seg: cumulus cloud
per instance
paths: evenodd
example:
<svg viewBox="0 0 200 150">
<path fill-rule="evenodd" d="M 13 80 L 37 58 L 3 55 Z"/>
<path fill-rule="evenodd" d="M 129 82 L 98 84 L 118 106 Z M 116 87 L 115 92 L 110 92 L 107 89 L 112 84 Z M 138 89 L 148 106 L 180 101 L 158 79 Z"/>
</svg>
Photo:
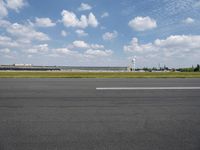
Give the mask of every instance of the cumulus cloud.
<svg viewBox="0 0 200 150">
<path fill-rule="evenodd" d="M 48 44 L 42 44 L 34 46 L 26 51 L 28 53 L 37 54 L 41 53 L 45 53 L 48 52 L 49 48 L 48 49 Z"/>
<path fill-rule="evenodd" d="M 133 38 L 129 44 L 130 45 L 125 45 L 124 47 L 124 51 L 127 52 L 139 52 L 140 53 L 147 52 L 155 50 L 152 44 L 153 43 L 144 44 L 140 44 L 137 38 Z"/>
<path fill-rule="evenodd" d="M 0 20 L 0 27 L 6 28 L 12 24 L 8 21 L 4 20 Z"/>
<path fill-rule="evenodd" d="M 115 39 L 116 37 L 117 39 L 118 33 L 117 31 L 112 31 L 114 32 L 108 32 L 104 33 L 102 37 L 104 41 L 105 40 L 109 40 L 108 41 Z"/>
<path fill-rule="evenodd" d="M 101 18 L 105 18 L 109 16 L 109 13 L 108 12 L 104 12 L 101 16 Z"/>
<path fill-rule="evenodd" d="M 89 34 L 87 33 L 83 30 L 77 30 L 75 31 L 78 36 L 80 37 L 87 36 Z"/>
<path fill-rule="evenodd" d="M 11 52 L 9 55 L 2 55 L 5 56 L 11 56 L 12 53 L 12 57 L 13 57 L 19 53 L 25 53 L 25 54 L 29 53 L 33 54 L 42 53 L 47 53 L 48 51 L 48 44 L 43 44 L 35 45 L 36 43 L 49 40 L 49 36 L 41 32 L 37 31 L 31 26 L 24 24 L 15 23 L 11 23 L 8 21 L 4 20 L 0 20 L 0 27 L 5 30 L 4 31 L 6 35 L 7 36 L 0 35 L 0 48 L 5 50 L 10 49 L 11 51 Z M 4 54 L 5 54 L 6 51 L 4 51 Z"/>
<path fill-rule="evenodd" d="M 36 31 L 37 30 L 32 27 L 34 26 L 29 25 L 16 23 L 12 23 L 8 21 L 4 20 L 0 20 L 0 27 L 5 28 L 5 29 L 7 32 L 8 33 L 12 36 L 16 38 L 16 41 L 19 41 L 25 43 L 30 43 L 30 41 L 34 40 L 41 41 L 45 41 L 50 40 L 50 39 L 47 34 L 46 34 L 42 32 Z"/>
<path fill-rule="evenodd" d="M 49 39 L 48 35 L 45 34 L 41 32 L 36 31 L 36 30 L 29 26 L 24 25 L 16 23 L 12 24 L 6 28 L 7 32 L 16 37 L 24 39 L 33 40 L 44 41 L 49 40 Z"/>
<path fill-rule="evenodd" d="M 26 5 L 28 3 L 24 0 L 6 0 L 7 4 L 7 7 L 14 10 L 18 12 L 19 10 L 20 9 Z"/>
<path fill-rule="evenodd" d="M 153 19 L 148 16 L 146 17 L 139 17 L 141 16 L 137 17 L 133 19 L 130 21 L 129 21 L 128 25 L 133 29 L 137 31 L 143 31 L 152 29 L 157 27 L 157 25 L 156 20 Z"/>
<path fill-rule="evenodd" d="M 93 43 L 88 43 L 84 41 L 78 40 L 76 40 L 67 46 L 62 48 L 49 48 L 49 45 L 45 43 L 46 44 L 40 44 L 40 43 L 49 39 L 48 35 L 45 34 L 36 30 L 35 26 L 28 24 L 11 23 L 11 22 L 4 20 L 0 20 L 0 27 L 5 29 L 6 35 L 8 35 L 9 36 L 4 36 L 0 35 L 0 50 L 1 48 L 0 55 L 3 57 L 7 57 L 16 54 L 16 56 L 22 54 L 28 58 L 32 58 L 36 56 L 37 55 L 44 55 L 54 57 L 65 57 L 73 60 L 74 59 L 78 59 L 82 61 L 82 62 L 89 61 L 93 60 L 94 62 L 97 58 L 100 59 L 106 59 L 104 58 L 105 56 L 108 60 L 113 53 L 113 51 L 105 48 L 104 45 Z M 83 34 L 85 30 L 81 30 L 77 33 Z M 66 31 L 64 32 L 61 31 L 61 34 L 66 34 Z M 15 52 L 17 53 L 12 53 Z"/>
<path fill-rule="evenodd" d="M 0 0 L 0 18 L 6 17 L 8 14 L 8 9 L 11 9 L 16 11 L 17 12 L 26 5 L 27 5 L 27 2 L 24 0 Z"/>
<path fill-rule="evenodd" d="M 139 43 L 137 38 L 133 38 L 129 45 L 125 45 L 123 49 L 124 49 L 125 52 L 131 52 L 135 54 L 149 56 L 147 55 L 157 54 L 154 56 L 158 56 L 169 57 L 169 56 L 174 57 L 183 56 L 187 54 L 192 54 L 199 51 L 200 47 L 200 37 L 199 35 L 193 36 L 195 35 L 174 35 L 170 36 L 165 39 L 158 39 L 153 42 L 154 43 L 141 44 Z"/>
<path fill-rule="evenodd" d="M 12 51 L 8 48 L 3 48 L 5 49 L 0 49 L 0 52 L 6 54 L 10 53 Z"/>
<path fill-rule="evenodd" d="M 113 54 L 113 51 L 109 50 L 97 50 L 89 49 L 86 51 L 85 52 L 86 55 L 97 56 L 101 57 L 104 56 L 109 56 Z"/>
<path fill-rule="evenodd" d="M 65 31 L 63 30 L 62 29 L 61 34 L 64 38 L 65 37 L 69 34 Z"/>
<path fill-rule="evenodd" d="M 88 26 L 87 21 L 87 17 L 84 15 L 81 16 L 80 21 L 77 17 L 76 14 L 75 14 L 72 12 L 65 10 L 63 10 L 61 14 L 62 16 L 62 21 L 66 27 L 75 27 L 84 28 Z"/>
<path fill-rule="evenodd" d="M 58 48 L 53 50 L 54 53 L 50 55 L 52 56 L 55 57 L 67 57 L 71 59 L 78 58 L 77 62 L 78 61 L 82 60 L 81 61 L 83 62 L 91 60 L 89 59 L 103 58 L 111 56 L 113 53 L 113 51 L 111 50 L 100 50 L 88 49 L 83 52 L 75 51 L 76 50 L 71 50 L 67 48 Z"/>
<path fill-rule="evenodd" d="M 111 50 L 104 49 L 106 48 L 102 45 L 96 44 L 89 44 L 83 41 L 75 41 L 74 40 L 73 45 L 78 48 L 86 49 L 82 55 L 85 57 L 93 58 L 94 57 L 107 57 L 113 54 L 113 51 Z"/>
<path fill-rule="evenodd" d="M 8 13 L 5 2 L 2 0 L 0 0 L 0 18 L 4 17 L 8 15 Z"/>
<path fill-rule="evenodd" d="M 72 44 L 66 48 L 61 48 L 55 49 L 53 50 L 55 55 L 53 56 L 59 56 L 63 54 L 66 56 L 70 55 L 72 57 L 77 57 L 84 60 L 92 58 L 90 59 L 101 57 L 107 57 L 112 55 L 114 51 L 105 49 L 104 45 L 96 44 L 91 44 L 87 43 L 84 41 L 77 41 L 79 40 L 72 42 Z"/>
<path fill-rule="evenodd" d="M 92 26 L 93 27 L 97 27 L 99 23 L 98 22 L 96 18 L 93 13 L 90 13 L 88 17 L 88 25 Z"/>
<path fill-rule="evenodd" d="M 39 27 L 52 27 L 56 25 L 56 23 L 55 23 L 49 18 L 36 18 L 35 21 L 35 25 Z"/>
<path fill-rule="evenodd" d="M 73 47 L 77 48 L 88 49 L 86 48 L 93 49 L 104 49 L 104 45 L 96 44 L 91 44 L 87 43 L 84 41 L 77 41 L 79 40 L 73 42 Z"/>
<path fill-rule="evenodd" d="M 183 23 L 188 24 L 192 24 L 196 21 L 192 18 L 189 17 L 187 18 L 184 20 L 183 19 Z"/>
<path fill-rule="evenodd" d="M 80 19 L 78 19 L 75 13 L 65 10 L 63 10 L 61 14 L 62 16 L 62 20 L 63 24 L 67 27 L 74 27 L 81 28 L 85 28 L 89 26 L 93 27 L 97 27 L 98 25 L 98 21 L 94 15 L 93 13 L 90 13 L 88 17 L 84 15 L 81 15 Z"/>
<path fill-rule="evenodd" d="M 70 50 L 67 48 L 56 48 L 58 49 L 54 49 L 54 51 L 55 53 L 63 55 L 63 54 L 66 55 L 75 55 L 73 56 L 78 55 L 79 55 L 77 51 Z"/>
<path fill-rule="evenodd" d="M 0 47 L 13 48 L 19 47 L 19 43 L 17 43 L 17 42 L 12 40 L 10 37 L 6 36 L 1 36 L 0 34 Z"/>
<path fill-rule="evenodd" d="M 90 48 L 95 49 L 104 49 L 104 45 L 94 44 L 90 44 Z"/>
<path fill-rule="evenodd" d="M 74 47 L 79 48 L 89 48 L 89 46 L 86 42 L 82 41 L 74 41 L 73 44 Z"/>
<path fill-rule="evenodd" d="M 3 48 L 1 49 L 0 50 L 0 56 L 3 56 L 5 58 L 10 59 L 14 58 L 15 54 L 14 56 L 15 52 L 11 51 L 9 48 Z"/>
<path fill-rule="evenodd" d="M 81 3 L 80 7 L 77 9 L 80 11 L 91 10 L 92 8 L 89 4 L 85 3 Z"/>
</svg>

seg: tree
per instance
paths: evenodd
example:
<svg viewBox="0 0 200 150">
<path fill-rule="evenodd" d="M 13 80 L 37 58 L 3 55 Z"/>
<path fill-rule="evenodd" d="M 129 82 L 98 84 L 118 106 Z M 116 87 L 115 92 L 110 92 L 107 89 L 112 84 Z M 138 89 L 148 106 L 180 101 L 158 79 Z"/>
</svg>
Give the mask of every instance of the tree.
<svg viewBox="0 0 200 150">
<path fill-rule="evenodd" d="M 194 70 L 194 72 L 199 72 L 200 70 L 200 65 L 198 63 L 197 66 Z"/>
</svg>

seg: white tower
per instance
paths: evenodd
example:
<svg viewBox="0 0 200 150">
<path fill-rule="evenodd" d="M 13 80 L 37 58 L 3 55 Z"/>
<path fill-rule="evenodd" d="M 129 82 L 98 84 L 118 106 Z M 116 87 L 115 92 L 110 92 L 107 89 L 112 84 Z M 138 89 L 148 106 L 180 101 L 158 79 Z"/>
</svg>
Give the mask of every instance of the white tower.
<svg viewBox="0 0 200 150">
<path fill-rule="evenodd" d="M 135 73 L 136 65 L 136 57 L 134 56 L 133 60 L 132 58 L 132 62 L 133 66 L 132 64 L 132 69 Z"/>
</svg>

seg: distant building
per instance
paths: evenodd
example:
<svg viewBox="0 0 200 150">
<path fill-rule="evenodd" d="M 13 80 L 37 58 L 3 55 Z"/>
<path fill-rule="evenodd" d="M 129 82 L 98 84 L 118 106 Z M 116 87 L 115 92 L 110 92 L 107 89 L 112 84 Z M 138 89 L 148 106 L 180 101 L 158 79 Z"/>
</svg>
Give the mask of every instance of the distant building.
<svg viewBox="0 0 200 150">
<path fill-rule="evenodd" d="M 13 66 L 20 67 L 31 67 L 33 65 L 31 64 L 13 64 Z"/>
</svg>

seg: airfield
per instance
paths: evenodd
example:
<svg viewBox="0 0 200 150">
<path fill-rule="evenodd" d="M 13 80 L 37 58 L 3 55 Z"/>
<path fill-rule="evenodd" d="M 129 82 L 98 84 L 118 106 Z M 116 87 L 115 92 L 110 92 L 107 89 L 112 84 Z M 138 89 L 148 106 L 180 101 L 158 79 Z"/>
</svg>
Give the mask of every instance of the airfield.
<svg viewBox="0 0 200 150">
<path fill-rule="evenodd" d="M 124 78 L 120 79 L 88 79 L 84 78 L 80 79 L 54 78 L 0 78 L 0 149 L 3 150 L 135 150 L 200 150 L 200 78 L 187 79 L 189 78 L 181 79 L 157 79 L 153 78 L 133 79 Z"/>
</svg>

